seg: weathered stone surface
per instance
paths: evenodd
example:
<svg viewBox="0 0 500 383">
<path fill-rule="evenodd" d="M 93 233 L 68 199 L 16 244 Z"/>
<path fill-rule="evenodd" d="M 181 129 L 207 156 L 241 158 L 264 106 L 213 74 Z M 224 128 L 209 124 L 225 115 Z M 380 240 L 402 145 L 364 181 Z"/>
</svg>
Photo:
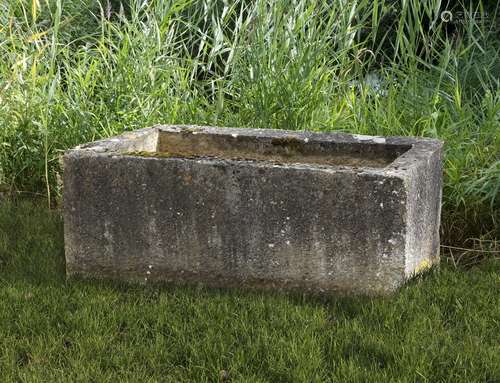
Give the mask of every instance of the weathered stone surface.
<svg viewBox="0 0 500 383">
<path fill-rule="evenodd" d="M 398 137 L 373 137 L 334 133 L 320 133 L 186 126 L 157 126 L 81 146 L 67 152 L 64 157 L 64 193 L 65 239 L 67 274 L 137 281 L 165 281 L 202 283 L 211 286 L 277 288 L 374 294 L 393 291 L 412 275 L 436 262 L 439 256 L 439 230 L 441 190 L 441 141 Z"/>
</svg>

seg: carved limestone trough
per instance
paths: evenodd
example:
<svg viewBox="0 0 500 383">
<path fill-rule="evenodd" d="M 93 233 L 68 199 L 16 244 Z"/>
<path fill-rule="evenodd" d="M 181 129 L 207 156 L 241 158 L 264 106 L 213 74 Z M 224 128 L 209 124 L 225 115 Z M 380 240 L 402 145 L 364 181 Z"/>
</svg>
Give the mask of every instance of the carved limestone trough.
<svg viewBox="0 0 500 383">
<path fill-rule="evenodd" d="M 375 137 L 336 133 L 324 133 L 189 126 L 156 126 L 77 147 L 66 152 L 64 158 L 64 206 L 66 266 L 68 275 L 148 282 L 161 281 L 196 283 L 218 287 L 243 287 L 370 294 L 386 293 L 394 290 L 408 278 L 435 263 L 439 257 L 439 239 L 442 143 L 438 140 L 404 137 Z"/>
</svg>

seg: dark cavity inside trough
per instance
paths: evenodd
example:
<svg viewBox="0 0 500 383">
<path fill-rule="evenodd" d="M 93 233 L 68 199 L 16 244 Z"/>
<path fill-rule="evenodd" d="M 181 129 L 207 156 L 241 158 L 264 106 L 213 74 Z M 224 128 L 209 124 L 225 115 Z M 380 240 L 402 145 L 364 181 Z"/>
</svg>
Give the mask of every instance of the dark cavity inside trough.
<svg viewBox="0 0 500 383">
<path fill-rule="evenodd" d="M 214 158 L 232 160 L 266 161 L 286 164 L 290 163 L 313 164 L 339 166 L 382 168 L 388 165 L 412 147 L 408 145 L 403 145 L 382 143 L 336 142 L 315 141 L 307 138 L 301 139 L 291 136 L 276 137 L 254 136 L 246 136 L 235 133 L 231 134 L 209 134 L 193 129 L 186 129 L 176 132 L 159 131 L 155 151 L 135 151 L 126 154 L 148 157 L 199 158 Z"/>
</svg>

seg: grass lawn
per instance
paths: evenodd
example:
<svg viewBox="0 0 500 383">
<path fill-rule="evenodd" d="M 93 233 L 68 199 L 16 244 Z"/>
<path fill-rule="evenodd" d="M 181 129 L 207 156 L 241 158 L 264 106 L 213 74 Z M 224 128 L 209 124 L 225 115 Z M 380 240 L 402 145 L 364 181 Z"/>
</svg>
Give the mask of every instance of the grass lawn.
<svg viewBox="0 0 500 383">
<path fill-rule="evenodd" d="M 92 281 L 65 281 L 62 221 L 57 212 L 28 201 L 10 203 L 3 201 L 0 206 L 0 373 L 2 382 L 17 381 L 36 382 L 87 381 L 247 382 L 498 382 L 500 378 L 500 307 L 498 262 L 492 259 L 468 270 L 457 270 L 443 262 L 441 268 L 416 279 L 392 297 L 372 298 L 307 297 L 298 295 L 164 286 L 136 286 Z"/>
</svg>

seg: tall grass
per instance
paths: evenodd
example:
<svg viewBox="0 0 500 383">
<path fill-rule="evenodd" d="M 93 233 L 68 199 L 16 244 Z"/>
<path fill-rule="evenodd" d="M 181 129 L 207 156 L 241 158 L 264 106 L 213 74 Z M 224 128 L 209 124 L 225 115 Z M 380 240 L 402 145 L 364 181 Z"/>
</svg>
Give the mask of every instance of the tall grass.
<svg viewBox="0 0 500 383">
<path fill-rule="evenodd" d="M 0 5 L 0 183 L 5 190 L 45 194 L 50 202 L 61 193 L 58 179 L 61 171 L 58 159 L 62 151 L 79 143 L 158 123 L 188 123 L 327 131 L 342 131 L 382 135 L 409 135 L 438 137 L 446 141 L 443 231 L 446 243 L 461 244 L 471 237 L 495 238 L 499 232 L 500 139 L 500 63 L 496 8 L 490 6 L 487 14 L 482 4 L 462 7 L 464 14 L 453 33 L 441 17 L 440 1 L 324 0 L 313 2 L 302 0 L 160 0 L 120 2 L 76 0 L 1 0 Z"/>
</svg>

